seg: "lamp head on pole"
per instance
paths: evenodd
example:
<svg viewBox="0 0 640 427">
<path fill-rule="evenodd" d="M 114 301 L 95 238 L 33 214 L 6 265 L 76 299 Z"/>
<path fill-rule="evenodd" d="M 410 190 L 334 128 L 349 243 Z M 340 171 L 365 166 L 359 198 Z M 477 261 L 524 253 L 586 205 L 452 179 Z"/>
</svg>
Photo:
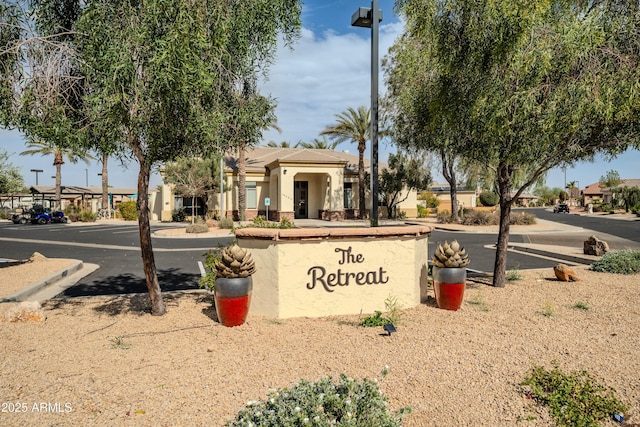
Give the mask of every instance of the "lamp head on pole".
<svg viewBox="0 0 640 427">
<path fill-rule="evenodd" d="M 359 7 L 353 14 L 351 20 L 351 25 L 358 27 L 371 28 L 373 23 L 372 10 L 371 8 L 363 7 Z M 383 21 L 382 20 L 382 10 L 378 11 L 379 18 L 379 22 Z"/>
</svg>

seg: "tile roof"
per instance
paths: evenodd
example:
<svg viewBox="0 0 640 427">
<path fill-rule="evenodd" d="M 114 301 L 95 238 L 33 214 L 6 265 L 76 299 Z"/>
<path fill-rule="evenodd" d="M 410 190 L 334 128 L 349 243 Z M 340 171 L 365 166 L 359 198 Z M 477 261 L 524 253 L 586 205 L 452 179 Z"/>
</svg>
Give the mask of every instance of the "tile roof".
<svg viewBox="0 0 640 427">
<path fill-rule="evenodd" d="M 258 146 L 247 150 L 245 155 L 247 171 L 264 171 L 266 167 L 277 162 L 290 163 L 338 164 L 343 163 L 347 172 L 357 173 L 358 169 L 358 155 L 354 155 L 340 151 L 336 151 L 327 149 L 313 149 Z M 225 158 L 226 167 L 237 171 L 237 157 L 233 155 L 227 155 Z M 364 158 L 365 168 L 369 168 L 370 159 Z M 385 163 L 380 162 L 379 168 L 387 167 Z"/>
</svg>

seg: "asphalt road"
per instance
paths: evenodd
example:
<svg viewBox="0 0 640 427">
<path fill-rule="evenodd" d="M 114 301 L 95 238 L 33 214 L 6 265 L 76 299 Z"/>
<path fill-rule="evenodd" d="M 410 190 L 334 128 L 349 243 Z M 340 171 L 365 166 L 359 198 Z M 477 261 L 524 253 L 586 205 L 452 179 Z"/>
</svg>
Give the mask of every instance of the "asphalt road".
<svg viewBox="0 0 640 427">
<path fill-rule="evenodd" d="M 0 257 L 15 259 L 27 258 L 37 251 L 47 257 L 79 259 L 87 263 L 99 264 L 100 268 L 65 291 L 64 296 L 106 295 L 147 292 L 142 265 L 137 223 L 76 225 L 57 224 L 39 225 L 15 225 L 10 222 L 0 222 Z M 555 221 L 582 228 L 575 231 L 540 234 L 510 234 L 510 243 L 526 243 L 567 246 L 581 248 L 584 241 L 594 234 L 608 242 L 612 249 L 640 248 L 640 221 L 615 220 L 602 216 L 587 217 L 573 214 L 554 214 L 543 209 L 527 209 L 539 218 Z M 229 236 L 188 239 L 153 238 L 154 255 L 160 283 L 163 291 L 196 289 L 200 274 L 197 264 L 208 250 L 229 243 L 233 238 Z M 438 242 L 457 240 L 466 248 L 472 261 L 469 268 L 483 272 L 493 271 L 497 233 L 489 234 L 435 230 L 429 241 L 429 253 L 433 253 Z M 559 261 L 510 251 L 507 257 L 507 269 L 550 268 Z M 152 225 L 152 231 L 176 226 L 169 224 Z"/>
<path fill-rule="evenodd" d="M 98 264 L 100 268 L 64 292 L 62 296 L 110 295 L 114 294 L 147 292 L 142 264 L 137 223 L 127 224 L 99 224 L 82 226 L 59 224 L 35 225 L 16 225 L 3 221 L 0 225 L 0 257 L 15 259 L 24 259 L 38 252 L 49 258 L 62 258 L 79 259 L 86 263 Z M 163 291 L 197 289 L 200 274 L 197 262 L 203 260 L 203 256 L 208 250 L 230 242 L 232 237 L 217 238 L 178 239 L 156 238 L 152 239 L 158 276 Z M 152 225 L 152 232 L 164 228 L 172 228 L 176 225 Z"/>
</svg>

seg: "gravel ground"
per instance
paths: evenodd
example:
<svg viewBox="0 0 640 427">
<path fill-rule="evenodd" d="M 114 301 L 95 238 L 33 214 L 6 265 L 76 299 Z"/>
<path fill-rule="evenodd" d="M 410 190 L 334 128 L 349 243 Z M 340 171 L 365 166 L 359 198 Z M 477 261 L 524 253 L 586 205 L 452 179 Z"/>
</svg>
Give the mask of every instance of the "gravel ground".
<svg viewBox="0 0 640 427">
<path fill-rule="evenodd" d="M 264 398 L 269 389 L 292 386 L 301 379 L 314 380 L 343 373 L 354 378 L 378 378 L 392 410 L 410 405 L 412 413 L 405 418 L 404 426 L 552 426 L 548 413 L 525 396 L 519 385 L 534 364 L 551 368 L 554 360 L 564 371 L 585 370 L 605 385 L 616 388 L 618 397 L 632 408 L 625 416 L 627 425 L 640 425 L 640 275 L 613 275 L 577 269 L 583 281 L 572 283 L 557 282 L 551 269 L 521 272 L 523 279 L 497 290 L 481 282 L 468 282 L 463 307 L 455 313 L 436 308 L 432 298 L 417 307 L 405 310 L 393 336 L 382 335 L 382 328 L 358 328 L 358 316 L 274 320 L 252 316 L 241 327 L 227 328 L 216 322 L 210 295 L 202 292 L 165 295 L 169 312 L 160 318 L 149 315 L 146 295 L 55 300 L 43 304 L 47 320 L 39 323 L 4 323 L 0 330 L 0 395 L 2 399 L 1 426 L 47 425 L 66 426 L 221 426 L 248 401 Z M 390 374 L 382 380 L 380 373 L 386 364 Z M 587 305 L 587 310 L 572 308 L 578 301 Z M 620 425 L 610 420 L 603 425 Z"/>
</svg>

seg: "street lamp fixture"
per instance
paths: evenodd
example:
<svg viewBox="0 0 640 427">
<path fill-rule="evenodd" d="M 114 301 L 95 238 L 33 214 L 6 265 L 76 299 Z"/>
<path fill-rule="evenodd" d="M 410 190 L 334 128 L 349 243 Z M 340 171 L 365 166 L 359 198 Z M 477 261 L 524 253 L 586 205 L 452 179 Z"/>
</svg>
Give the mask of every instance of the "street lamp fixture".
<svg viewBox="0 0 640 427">
<path fill-rule="evenodd" d="M 372 201 L 370 217 L 372 226 L 378 226 L 378 208 L 379 194 L 378 171 L 378 123 L 379 119 L 378 110 L 378 71 L 379 59 L 378 50 L 379 24 L 382 20 L 382 13 L 378 6 L 378 0 L 372 0 L 371 4 L 371 8 L 361 7 L 357 9 L 352 16 L 351 26 L 371 28 L 371 137 L 371 189 L 370 187 Z"/>
<path fill-rule="evenodd" d="M 38 174 L 43 172 L 43 170 L 39 169 L 31 169 L 30 171 L 35 173 L 36 175 L 36 187 L 38 184 Z"/>
</svg>

